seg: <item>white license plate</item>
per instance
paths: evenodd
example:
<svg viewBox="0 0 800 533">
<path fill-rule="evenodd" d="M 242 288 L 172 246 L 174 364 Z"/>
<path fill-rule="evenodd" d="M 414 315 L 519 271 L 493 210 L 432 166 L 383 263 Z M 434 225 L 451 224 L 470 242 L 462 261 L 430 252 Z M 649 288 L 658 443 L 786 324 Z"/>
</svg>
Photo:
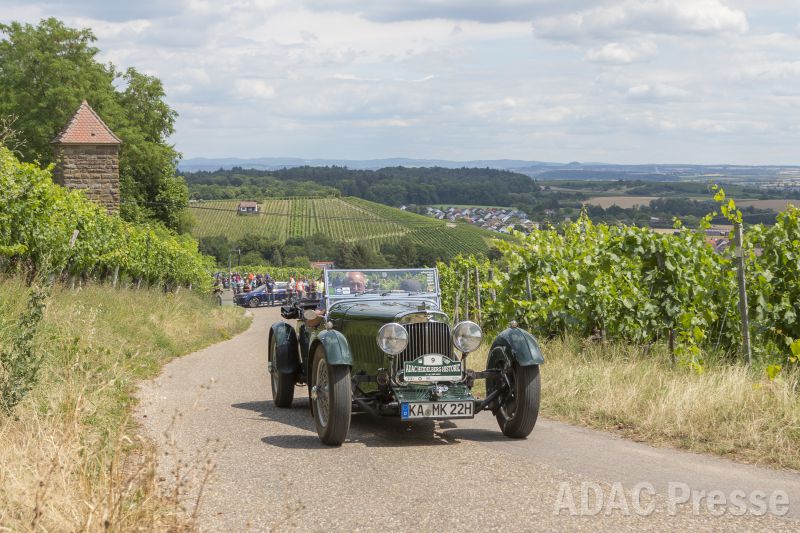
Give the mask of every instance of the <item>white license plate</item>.
<svg viewBox="0 0 800 533">
<path fill-rule="evenodd" d="M 401 418 L 405 420 L 425 418 L 473 418 L 473 413 L 474 401 L 453 401 L 451 402 L 413 402 L 401 404 Z"/>
</svg>

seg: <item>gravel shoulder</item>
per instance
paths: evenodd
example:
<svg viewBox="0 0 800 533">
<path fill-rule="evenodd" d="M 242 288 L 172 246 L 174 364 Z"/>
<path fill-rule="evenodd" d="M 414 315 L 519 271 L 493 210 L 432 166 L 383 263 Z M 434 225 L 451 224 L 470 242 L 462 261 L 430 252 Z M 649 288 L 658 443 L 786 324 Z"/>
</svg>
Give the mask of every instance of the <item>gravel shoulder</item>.
<svg viewBox="0 0 800 533">
<path fill-rule="evenodd" d="M 266 365 L 267 331 L 270 324 L 280 319 L 277 308 L 255 309 L 252 327 L 237 337 L 171 362 L 157 379 L 142 383 L 137 416 L 146 434 L 155 441 L 159 452 L 159 474 L 166 488 L 180 487 L 188 514 L 194 513 L 198 490 L 202 490 L 197 518 L 201 531 L 335 530 L 339 531 L 416 530 L 602 530 L 659 531 L 668 529 L 765 531 L 798 531 L 800 524 L 800 474 L 766 469 L 676 450 L 657 448 L 541 418 L 528 440 L 509 440 L 501 435 L 491 414 L 481 413 L 475 419 L 407 424 L 396 419 L 354 415 L 348 440 L 341 448 L 327 448 L 319 443 L 302 388 L 291 409 L 277 409 L 272 402 Z M 741 489 L 748 497 L 760 489 L 768 495 L 783 490 L 790 502 L 785 517 L 752 515 L 759 509 L 748 504 L 745 516 L 735 516 L 737 506 L 722 506 L 722 517 L 707 511 L 707 497 L 701 498 L 696 513 L 690 501 L 670 508 L 669 485 L 680 496 L 689 488 L 696 495 L 719 490 L 728 503 L 732 492 Z M 652 485 L 656 494 L 635 490 L 640 483 Z M 634 494 L 642 495 L 637 507 Z M 591 497 L 581 499 L 582 490 Z"/>
</svg>

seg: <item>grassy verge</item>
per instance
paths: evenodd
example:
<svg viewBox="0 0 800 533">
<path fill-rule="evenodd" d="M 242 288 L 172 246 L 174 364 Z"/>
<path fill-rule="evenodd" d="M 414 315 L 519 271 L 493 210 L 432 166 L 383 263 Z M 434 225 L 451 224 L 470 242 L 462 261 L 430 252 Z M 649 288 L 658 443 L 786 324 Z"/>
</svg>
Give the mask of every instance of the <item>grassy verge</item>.
<svg viewBox="0 0 800 533">
<path fill-rule="evenodd" d="M 555 340 L 542 344 L 546 362 L 542 370 L 542 413 L 552 418 L 614 432 L 630 439 L 724 456 L 741 461 L 800 470 L 800 376 L 797 371 L 783 373 L 771 382 L 761 368 L 752 369 L 719 361 L 707 361 L 702 375 L 682 367 L 672 368 L 665 350 L 644 353 L 640 347 L 610 344 L 584 343 L 579 340 Z M 485 353 L 479 353 L 469 366 L 479 369 L 485 360 Z"/>
<path fill-rule="evenodd" d="M 209 301 L 187 291 L 168 296 L 156 291 L 116 291 L 106 287 L 88 287 L 77 291 L 55 288 L 35 339 L 36 350 L 44 357 L 39 383 L 16 409 L 13 416 L 0 415 L 0 530 L 38 530 L 67 531 L 179 529 L 184 526 L 175 502 L 164 498 L 157 489 L 153 449 L 139 436 L 130 416 L 137 381 L 155 375 L 167 360 L 229 337 L 245 328 L 249 322 L 238 309 L 214 307 Z M 28 290 L 16 280 L 0 280 L 0 348 L 7 346 L 17 316 L 24 310 Z"/>
</svg>

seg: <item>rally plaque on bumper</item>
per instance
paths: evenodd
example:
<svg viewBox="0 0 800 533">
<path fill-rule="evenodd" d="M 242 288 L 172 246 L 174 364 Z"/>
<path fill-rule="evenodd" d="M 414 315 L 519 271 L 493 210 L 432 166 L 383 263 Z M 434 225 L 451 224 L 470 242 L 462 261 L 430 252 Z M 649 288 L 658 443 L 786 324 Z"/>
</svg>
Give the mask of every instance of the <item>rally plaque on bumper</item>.
<svg viewBox="0 0 800 533">
<path fill-rule="evenodd" d="M 430 402 L 409 402 L 401 404 L 401 418 L 404 420 L 428 418 L 474 418 L 474 401 L 470 400 L 468 401 L 452 401 Z"/>
<path fill-rule="evenodd" d="M 436 354 L 426 354 L 415 359 L 404 363 L 404 369 L 403 379 L 408 382 L 452 382 L 461 380 L 463 371 L 462 361 L 453 360 L 445 356 Z"/>
</svg>

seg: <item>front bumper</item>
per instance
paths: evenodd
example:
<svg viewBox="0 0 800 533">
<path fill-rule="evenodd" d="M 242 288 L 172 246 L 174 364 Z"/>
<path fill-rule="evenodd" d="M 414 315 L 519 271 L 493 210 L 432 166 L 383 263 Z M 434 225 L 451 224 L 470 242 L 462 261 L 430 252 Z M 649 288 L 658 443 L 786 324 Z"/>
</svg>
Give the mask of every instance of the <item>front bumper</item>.
<svg viewBox="0 0 800 533">
<path fill-rule="evenodd" d="M 469 388 L 464 383 L 450 383 L 445 386 L 446 390 L 443 387 L 434 385 L 416 385 L 392 386 L 392 390 L 398 402 L 403 403 L 428 402 L 431 401 L 450 401 L 475 400 Z"/>
<path fill-rule="evenodd" d="M 420 384 L 410 383 L 400 385 L 392 382 L 388 387 L 387 394 L 382 401 L 374 396 L 365 395 L 359 387 L 360 383 L 375 381 L 375 376 L 359 375 L 353 377 L 353 396 L 354 408 L 378 415 L 403 417 L 404 409 L 411 405 L 439 403 L 468 402 L 472 404 L 471 414 L 467 416 L 450 416 L 446 414 L 428 417 L 441 419 L 458 418 L 471 418 L 480 411 L 487 410 L 494 412 L 508 389 L 505 385 L 500 386 L 491 392 L 483 399 L 478 399 L 473 396 L 471 386 L 475 378 L 482 379 L 498 376 L 499 370 L 489 370 L 482 372 L 469 371 L 469 379 L 461 382 L 435 384 L 431 383 Z"/>
</svg>

